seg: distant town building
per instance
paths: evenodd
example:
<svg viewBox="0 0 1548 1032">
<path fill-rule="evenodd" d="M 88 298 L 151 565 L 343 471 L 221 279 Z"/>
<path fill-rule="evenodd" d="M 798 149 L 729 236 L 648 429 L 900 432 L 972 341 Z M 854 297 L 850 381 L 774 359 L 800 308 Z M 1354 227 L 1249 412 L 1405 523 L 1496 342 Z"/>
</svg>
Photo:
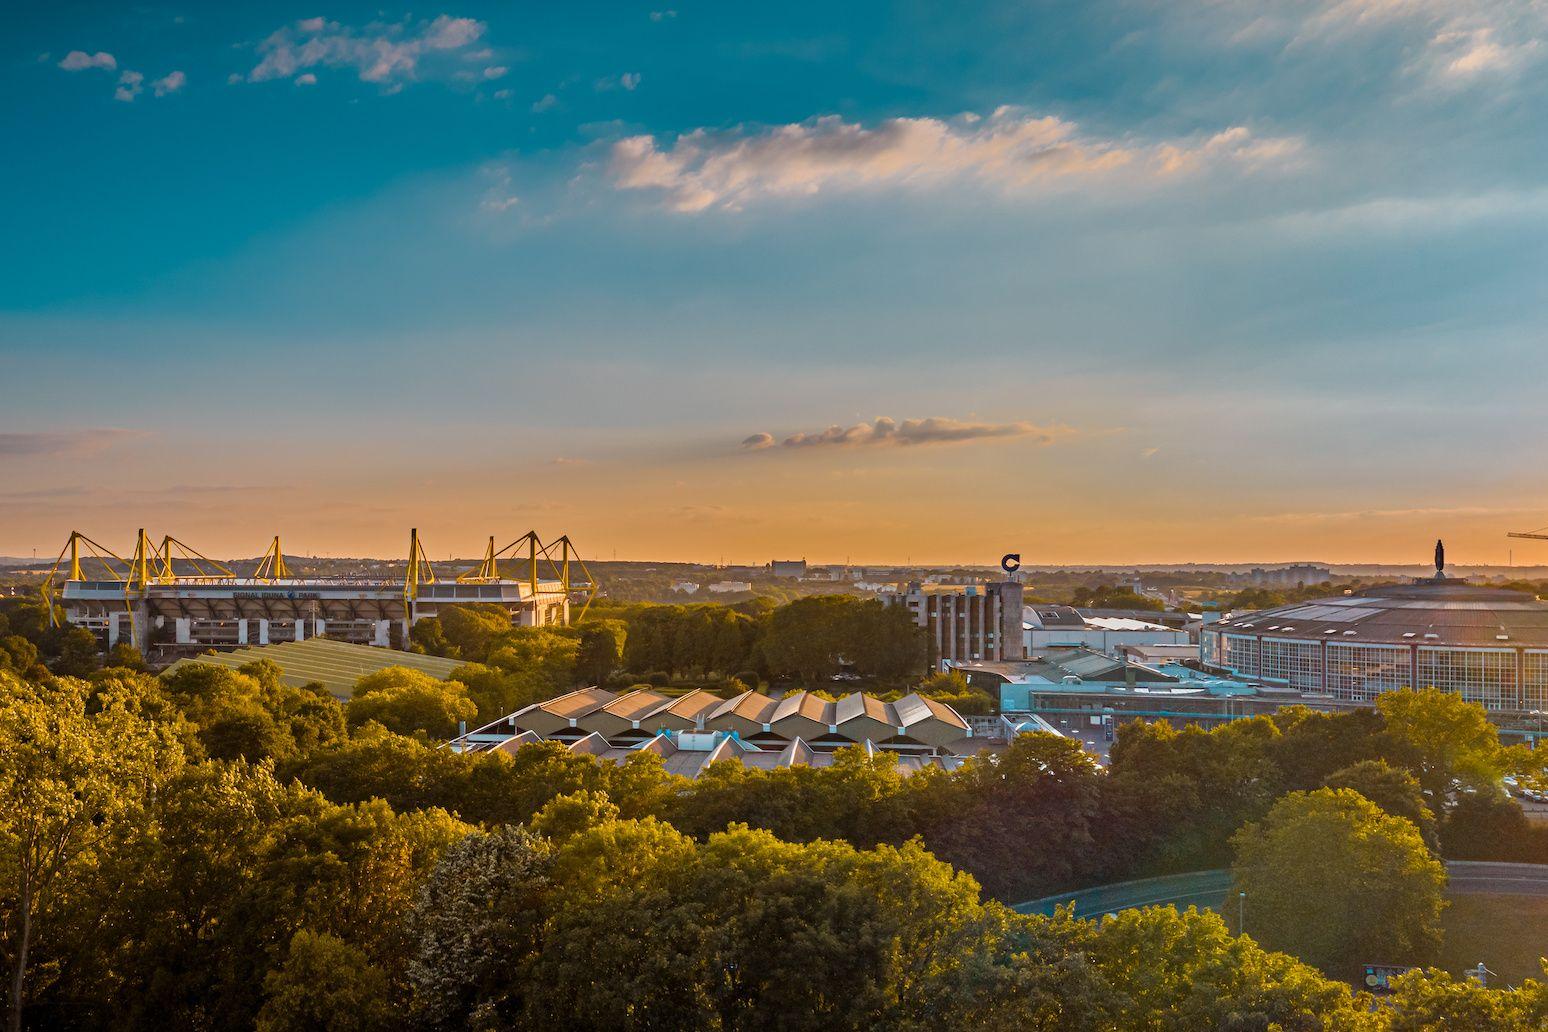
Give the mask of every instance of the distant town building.
<svg viewBox="0 0 1548 1032">
<path fill-rule="evenodd" d="M 751 582 L 743 581 L 720 581 L 708 585 L 707 591 L 718 594 L 739 593 L 749 593 L 753 591 L 753 586 Z"/>
<path fill-rule="evenodd" d="M 1024 592 L 1022 585 L 1012 582 L 995 582 L 984 585 L 952 586 L 911 582 L 906 592 L 888 592 L 879 596 L 884 603 L 907 606 L 917 625 L 926 629 L 937 664 L 943 669 L 954 662 L 1015 660 L 1024 656 L 1022 617 Z"/>
<path fill-rule="evenodd" d="M 807 577 L 808 565 L 804 558 L 799 560 L 775 560 L 770 563 L 769 569 L 772 576 L 779 578 L 788 578 L 801 579 Z"/>
<path fill-rule="evenodd" d="M 1307 586 L 1328 583 L 1331 579 L 1331 572 L 1329 568 L 1306 564 L 1296 564 L 1280 568 L 1253 568 L 1249 575 L 1250 582 L 1255 586 L 1272 587 L 1288 587 Z"/>
<path fill-rule="evenodd" d="M 670 591 L 686 594 L 694 594 L 701 588 L 699 583 L 684 580 L 671 583 Z"/>
<path fill-rule="evenodd" d="M 1190 638 L 1185 630 L 1149 621 L 1131 618 L 1089 615 L 1069 606 L 1040 604 L 1023 607 L 1024 645 L 1029 656 L 1044 648 L 1060 646 L 1085 646 L 1109 655 L 1116 655 L 1120 647 L 1126 645 L 1189 645 Z"/>
</svg>

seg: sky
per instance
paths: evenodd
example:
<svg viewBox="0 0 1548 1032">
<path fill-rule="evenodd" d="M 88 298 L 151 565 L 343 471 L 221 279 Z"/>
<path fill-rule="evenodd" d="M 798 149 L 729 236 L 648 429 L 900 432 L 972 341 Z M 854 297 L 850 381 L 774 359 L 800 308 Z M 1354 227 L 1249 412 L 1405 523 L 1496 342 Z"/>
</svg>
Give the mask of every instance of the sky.
<svg viewBox="0 0 1548 1032">
<path fill-rule="evenodd" d="M 1548 10 L 1534 0 L 1107 0 L 1003 3 L 447 3 L 425 8 L 232 2 L 155 5 L 53 3 L 8 12 L 0 63 L 0 555 L 53 554 L 72 529 L 126 550 L 139 526 L 221 556 L 257 555 L 276 532 L 299 554 L 398 555 L 417 526 L 432 554 L 477 555 L 486 536 L 570 535 L 588 556 L 639 560 L 989 563 L 1014 550 L 1026 563 L 1423 562 L 1440 536 L 1454 564 L 1548 561 L 1548 546 L 1503 537 L 1548 523 L 1545 321 L 1548 295 Z"/>
</svg>

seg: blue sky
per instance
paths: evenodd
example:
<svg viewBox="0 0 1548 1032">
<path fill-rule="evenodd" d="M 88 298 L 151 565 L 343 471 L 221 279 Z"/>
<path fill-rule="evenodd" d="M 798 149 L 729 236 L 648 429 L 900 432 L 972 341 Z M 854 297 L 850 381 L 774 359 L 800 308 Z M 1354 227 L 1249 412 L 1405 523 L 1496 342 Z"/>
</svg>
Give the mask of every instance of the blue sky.
<svg viewBox="0 0 1548 1032">
<path fill-rule="evenodd" d="M 598 555 L 669 558 L 989 561 L 1012 548 L 1043 562 L 1419 558 L 1444 533 L 1458 562 L 1503 562 L 1506 531 L 1548 523 L 1548 492 L 1535 472 L 1548 432 L 1542 356 L 1548 14 L 1525 0 L 1302 0 L 1296 3 L 1099 1 L 1079 4 L 451 5 L 423 8 L 64 4 L 16 15 L 0 52 L 0 127 L 13 159 L 0 164 L 0 359 L 7 374 L 0 420 L 0 554 L 47 548 L 74 527 L 117 541 L 143 523 L 223 552 L 257 551 L 268 533 L 329 554 L 393 551 L 410 523 L 461 554 L 490 532 L 567 529 Z"/>
</svg>

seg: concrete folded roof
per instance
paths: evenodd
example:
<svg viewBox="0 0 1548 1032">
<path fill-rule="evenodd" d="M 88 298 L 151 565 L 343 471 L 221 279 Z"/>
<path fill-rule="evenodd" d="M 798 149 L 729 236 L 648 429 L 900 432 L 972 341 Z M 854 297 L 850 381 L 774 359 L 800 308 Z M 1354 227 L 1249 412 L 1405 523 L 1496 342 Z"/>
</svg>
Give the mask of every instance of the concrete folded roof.
<svg viewBox="0 0 1548 1032">
<path fill-rule="evenodd" d="M 684 748 L 664 734 L 633 748 L 609 747 L 595 734 L 567 744 L 569 751 L 610 762 L 623 762 L 639 752 L 661 756 L 663 768 L 668 772 L 696 780 L 712 764 L 723 761 L 738 762 L 748 767 L 769 770 L 799 766 L 826 767 L 834 762 L 835 752 L 814 749 L 802 739 L 796 739 L 781 749 L 762 749 L 728 735 L 716 735 L 713 746 Z M 907 776 L 932 766 L 954 771 L 967 757 L 959 755 L 926 755 L 899 753 L 879 749 L 870 741 L 859 743 L 870 755 L 892 755 L 900 772 Z M 494 750 L 510 752 L 543 739 L 529 732 L 512 736 L 494 746 Z"/>
<path fill-rule="evenodd" d="M 534 703 L 470 733 L 469 741 L 532 731 L 545 738 L 560 732 L 602 735 L 616 747 L 627 743 L 620 739 L 662 731 L 734 733 L 744 739 L 757 735 L 776 741 L 842 740 L 886 742 L 900 735 L 935 748 L 971 735 L 968 723 L 947 705 L 913 694 L 890 704 L 858 692 L 832 702 L 810 692 L 797 692 L 778 700 L 752 690 L 724 700 L 708 692 L 697 691 L 676 700 L 644 688 L 620 695 L 595 687 L 571 692 L 548 701 Z"/>
</svg>

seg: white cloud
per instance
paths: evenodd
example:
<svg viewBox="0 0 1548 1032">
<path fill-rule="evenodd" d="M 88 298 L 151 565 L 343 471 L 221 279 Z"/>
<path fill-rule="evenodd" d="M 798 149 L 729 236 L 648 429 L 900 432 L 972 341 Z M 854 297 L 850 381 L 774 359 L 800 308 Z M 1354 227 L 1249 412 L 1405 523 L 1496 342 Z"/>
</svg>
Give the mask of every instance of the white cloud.
<svg viewBox="0 0 1548 1032">
<path fill-rule="evenodd" d="M 442 14 L 429 22 L 385 24 L 376 22 L 358 29 L 314 17 L 277 30 L 258 46 L 263 59 L 247 75 L 248 81 L 258 82 L 304 74 L 319 68 L 352 68 L 361 80 L 399 88 L 404 81 L 416 79 L 425 71 L 425 60 L 462 51 L 481 38 L 487 26 L 478 20 Z"/>
<path fill-rule="evenodd" d="M 1025 422 L 996 424 L 968 423 L 948 418 L 934 417 L 897 422 L 885 416 L 848 427 L 834 425 L 820 431 L 795 433 L 779 441 L 771 434 L 762 432 L 745 437 L 740 446 L 743 451 L 759 451 L 772 448 L 799 449 L 818 447 L 840 447 L 913 446 L 962 443 L 992 439 L 1031 438 L 1040 444 L 1049 444 L 1059 437 L 1071 435 L 1073 431 L 1065 427 L 1043 427 Z"/>
<path fill-rule="evenodd" d="M 1431 65 L 1435 72 L 1449 80 L 1465 80 L 1489 74 L 1509 74 L 1539 57 L 1540 40 L 1528 39 L 1516 42 L 1500 42 L 1492 28 L 1475 29 L 1440 33 L 1431 42 Z"/>
<path fill-rule="evenodd" d="M 634 91 L 643 79 L 640 73 L 624 73 L 616 77 L 609 77 L 596 80 L 594 87 L 599 92 L 604 92 L 616 89 L 621 89 L 625 91 Z"/>
<path fill-rule="evenodd" d="M 483 78 L 487 80 L 492 80 L 504 77 L 508 72 L 508 68 L 504 66 L 492 66 L 484 68 L 483 73 Z"/>
<path fill-rule="evenodd" d="M 531 105 L 532 112 L 539 113 L 549 110 L 557 106 L 558 100 L 554 94 L 548 93 Z"/>
<path fill-rule="evenodd" d="M 90 69 L 116 70 L 117 62 L 113 54 L 101 51 L 91 54 L 78 50 L 72 50 L 58 64 L 59 68 L 69 71 L 76 71 Z"/>
<path fill-rule="evenodd" d="M 300 86 L 315 85 L 318 81 L 316 75 L 312 73 L 303 73 L 293 80 L 296 86 Z"/>
<path fill-rule="evenodd" d="M 136 71 L 126 70 L 121 74 L 113 99 L 124 102 L 133 102 L 143 90 L 143 74 Z"/>
<path fill-rule="evenodd" d="M 674 19 L 678 16 L 678 12 L 674 9 L 668 9 L 666 10 L 652 11 L 649 16 L 651 21 L 658 22 Z"/>
<path fill-rule="evenodd" d="M 1210 16 L 1234 17 L 1233 42 L 1252 44 L 1267 40 L 1278 40 L 1288 49 L 1347 43 L 1366 47 L 1375 34 L 1405 36 L 1406 72 L 1439 86 L 1454 86 L 1488 75 L 1508 75 L 1541 57 L 1548 32 L 1548 6 L 1538 0 L 1315 0 L 1301 5 L 1274 7 L 1255 0 L 1211 0 Z"/>
<path fill-rule="evenodd" d="M 179 70 L 175 70 L 152 83 L 153 90 L 155 97 L 162 97 L 179 90 L 186 84 L 186 74 Z"/>
<path fill-rule="evenodd" d="M 1012 190 L 1091 181 L 1120 174 L 1139 179 L 1164 179 L 1220 166 L 1254 169 L 1289 166 L 1301 160 L 1302 143 L 1294 138 L 1259 138 L 1240 126 L 1204 138 L 1151 143 L 1083 134 L 1075 124 L 1053 116 L 1038 116 L 1003 106 L 987 118 L 969 114 L 954 119 L 894 118 L 869 127 L 833 116 L 757 130 L 693 131 L 662 147 L 652 136 L 633 136 L 614 143 L 608 167 L 617 188 L 660 192 L 674 209 L 690 213 L 711 208 L 736 209 L 759 199 L 882 186 L 936 186 L 969 178 Z"/>
<path fill-rule="evenodd" d="M 489 179 L 491 184 L 485 193 L 480 205 L 484 211 L 496 213 L 504 212 L 520 203 L 520 199 L 513 191 L 513 178 L 509 167 L 493 163 L 482 170 L 485 176 Z"/>
</svg>

